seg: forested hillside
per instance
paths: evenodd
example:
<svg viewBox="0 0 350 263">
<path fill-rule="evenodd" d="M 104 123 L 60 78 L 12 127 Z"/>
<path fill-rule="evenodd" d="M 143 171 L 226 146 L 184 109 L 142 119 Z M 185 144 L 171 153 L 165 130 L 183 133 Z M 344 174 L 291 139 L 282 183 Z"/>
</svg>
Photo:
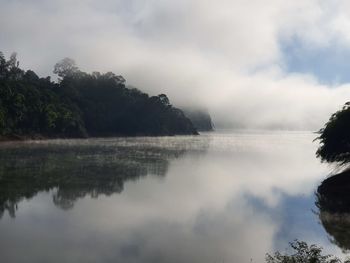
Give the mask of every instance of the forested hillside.
<svg viewBox="0 0 350 263">
<path fill-rule="evenodd" d="M 1 138 L 26 137 L 73 137 L 134 135 L 164 135 L 187 134 L 198 134 L 190 120 L 186 117 L 182 111 L 172 106 L 166 95 L 150 96 L 134 88 L 130 89 L 126 87 L 124 78 L 111 72 L 105 73 L 94 72 L 90 74 L 80 71 L 76 66 L 73 60 L 66 58 L 57 63 L 54 68 L 54 73 L 60 77 L 57 82 L 51 81 L 49 77 L 41 78 L 32 70 L 25 71 L 20 68 L 15 53 L 8 59 L 8 61 L 0 51 L 0 134 Z"/>
</svg>

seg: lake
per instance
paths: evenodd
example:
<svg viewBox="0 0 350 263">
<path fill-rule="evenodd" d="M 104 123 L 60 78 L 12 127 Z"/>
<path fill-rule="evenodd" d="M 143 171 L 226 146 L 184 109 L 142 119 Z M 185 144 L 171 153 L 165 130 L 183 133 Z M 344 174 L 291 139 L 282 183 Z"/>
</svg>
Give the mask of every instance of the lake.
<svg viewBox="0 0 350 263">
<path fill-rule="evenodd" d="M 320 163 L 314 155 L 318 144 L 312 141 L 317 135 L 307 132 L 295 132 L 219 131 L 195 136 L 116 138 L 8 142 L 0 144 L 0 262 L 191 262 L 264 262 L 265 253 L 288 248 L 288 242 L 298 239 L 323 246 L 327 252 L 340 256 L 343 254 L 321 224 L 316 205 L 315 189 L 333 168 Z"/>
</svg>

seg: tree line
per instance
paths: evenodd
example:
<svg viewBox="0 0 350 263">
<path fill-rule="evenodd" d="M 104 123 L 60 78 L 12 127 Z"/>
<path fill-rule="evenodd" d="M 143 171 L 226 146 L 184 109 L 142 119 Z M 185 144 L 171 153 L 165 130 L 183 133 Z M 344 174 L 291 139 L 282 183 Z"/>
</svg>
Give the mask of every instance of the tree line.
<svg viewBox="0 0 350 263">
<path fill-rule="evenodd" d="M 8 59 L 0 51 L 0 136 L 4 138 L 16 136 L 68 137 L 107 136 L 128 135 L 132 136 L 141 135 L 164 135 L 187 134 L 198 134 L 190 119 L 187 118 L 181 110 L 171 105 L 166 95 L 150 96 L 135 88 L 128 88 L 124 78 L 111 72 L 104 73 L 96 72 L 89 74 L 80 70 L 72 59 L 66 58 L 58 62 L 54 67 L 54 72 L 59 77 L 57 82 L 51 81 L 50 77 L 43 78 L 38 76 L 34 71 L 21 69 L 15 53 Z"/>
</svg>

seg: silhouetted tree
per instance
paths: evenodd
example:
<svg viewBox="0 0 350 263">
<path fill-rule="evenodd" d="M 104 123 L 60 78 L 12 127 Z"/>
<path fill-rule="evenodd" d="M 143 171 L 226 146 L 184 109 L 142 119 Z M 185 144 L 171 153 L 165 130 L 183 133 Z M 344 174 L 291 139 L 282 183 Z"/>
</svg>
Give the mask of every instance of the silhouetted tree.
<svg viewBox="0 0 350 263">
<path fill-rule="evenodd" d="M 331 162 L 335 162 L 341 164 L 347 164 L 350 160 L 350 104 L 349 102 L 344 105 L 342 109 L 333 114 L 325 125 L 319 132 L 320 135 L 316 139 L 320 141 L 320 146 L 316 153 L 317 157 L 320 157 L 322 161 Z"/>
</svg>

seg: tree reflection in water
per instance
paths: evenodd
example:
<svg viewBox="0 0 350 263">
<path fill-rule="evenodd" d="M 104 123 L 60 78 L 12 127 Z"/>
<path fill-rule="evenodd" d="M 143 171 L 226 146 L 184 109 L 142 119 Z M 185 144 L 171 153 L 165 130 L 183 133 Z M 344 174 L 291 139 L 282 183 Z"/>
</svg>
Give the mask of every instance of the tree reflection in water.
<svg viewBox="0 0 350 263">
<path fill-rule="evenodd" d="M 324 180 L 317 190 L 316 197 L 317 199 L 316 204 L 319 209 L 319 219 L 324 228 L 329 235 L 330 241 L 342 249 L 344 253 L 350 252 L 350 171 L 346 171 Z"/>
<path fill-rule="evenodd" d="M 155 144 L 136 146 L 132 144 L 109 145 L 69 144 L 39 144 L 30 144 L 27 148 L 22 145 L 4 147 L 0 147 L 0 219 L 6 210 L 11 217 L 15 217 L 15 212 L 18 208 L 18 203 L 25 198 L 31 198 L 41 191 L 53 190 L 53 204 L 63 209 L 69 209 L 73 207 L 76 200 L 89 195 L 93 198 L 97 198 L 100 194 L 109 195 L 122 192 L 125 182 L 129 180 L 136 180 L 149 174 L 164 176 L 167 172 L 169 161 L 182 155 L 186 152 L 186 147 L 159 147 Z"/>
</svg>

